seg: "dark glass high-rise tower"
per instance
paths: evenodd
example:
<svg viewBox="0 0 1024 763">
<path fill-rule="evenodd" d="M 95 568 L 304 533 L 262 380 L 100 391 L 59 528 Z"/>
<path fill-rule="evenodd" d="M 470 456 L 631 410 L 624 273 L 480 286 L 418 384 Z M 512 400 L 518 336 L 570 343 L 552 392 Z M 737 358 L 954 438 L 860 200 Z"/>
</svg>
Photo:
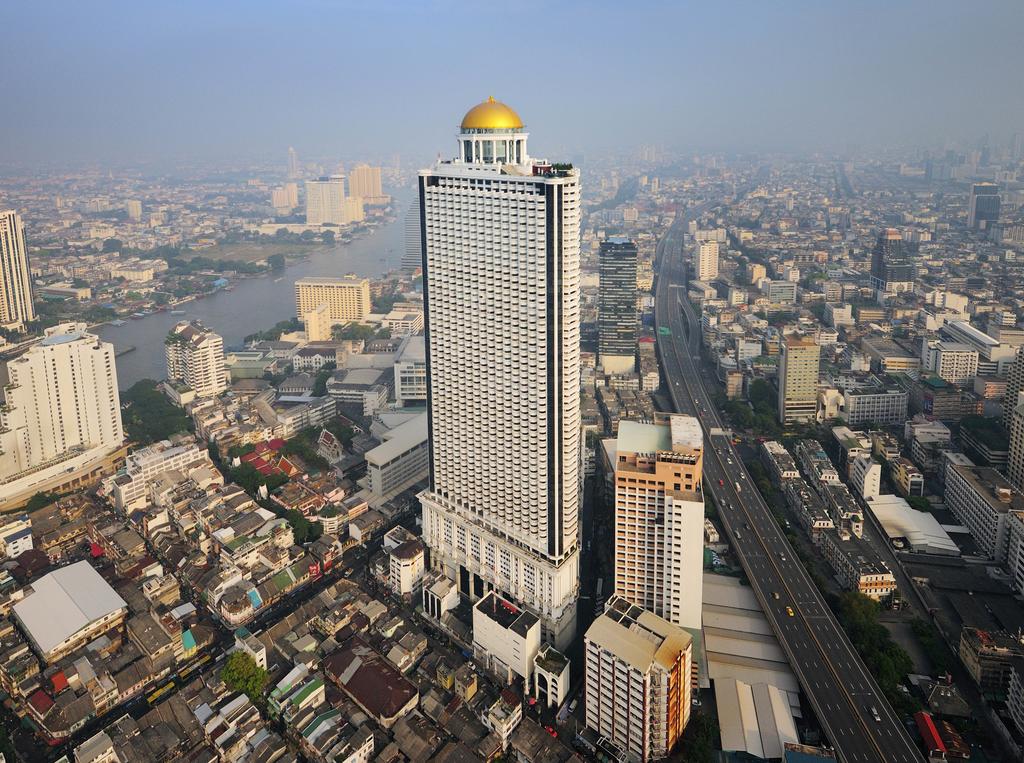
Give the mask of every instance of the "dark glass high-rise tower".
<svg viewBox="0 0 1024 763">
<path fill-rule="evenodd" d="M 599 254 L 599 288 L 598 347 L 600 363 L 606 372 L 633 371 L 637 342 L 637 273 L 638 251 L 635 243 L 624 237 L 612 237 L 601 243 Z"/>
<path fill-rule="evenodd" d="M 898 229 L 888 228 L 881 232 L 872 254 L 870 278 L 871 286 L 878 292 L 891 294 L 912 290 L 914 281 L 915 267 Z"/>
<path fill-rule="evenodd" d="M 973 185 L 969 201 L 968 220 L 969 227 L 981 230 L 987 229 L 999 219 L 1001 204 L 998 185 L 991 183 L 978 183 Z"/>
</svg>

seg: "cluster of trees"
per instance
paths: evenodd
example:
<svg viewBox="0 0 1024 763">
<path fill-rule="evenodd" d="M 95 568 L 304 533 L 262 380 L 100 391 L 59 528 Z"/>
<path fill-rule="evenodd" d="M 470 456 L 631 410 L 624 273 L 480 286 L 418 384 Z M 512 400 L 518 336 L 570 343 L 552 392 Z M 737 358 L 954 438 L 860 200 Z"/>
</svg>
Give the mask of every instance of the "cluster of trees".
<svg viewBox="0 0 1024 763">
<path fill-rule="evenodd" d="M 355 322 L 351 322 L 343 325 L 336 325 L 332 327 L 332 340 L 336 341 L 361 339 L 365 341 L 369 341 L 378 337 L 378 333 L 373 327 Z"/>
<path fill-rule="evenodd" d="M 335 231 L 324 231 L 320 233 L 310 230 L 303 231 L 301 234 L 289 231 L 283 227 L 276 230 L 272 236 L 260 236 L 264 240 L 272 240 L 276 242 L 300 244 L 314 244 L 318 243 L 331 244 L 335 242 L 337 235 Z M 290 221 L 302 223 L 303 219 L 300 217 Z M 286 217 L 282 222 L 290 222 Z"/>
<path fill-rule="evenodd" d="M 909 496 L 906 500 L 911 507 L 917 511 L 926 512 L 930 511 L 932 507 L 929 501 L 925 498 L 921 496 Z"/>
<path fill-rule="evenodd" d="M 62 495 L 50 492 L 36 492 L 29 500 L 25 506 L 25 511 L 30 513 L 50 505 L 58 500 Z"/>
<path fill-rule="evenodd" d="M 944 643 L 935 626 L 928 622 L 916 617 L 911 623 L 911 629 L 929 662 L 934 675 L 939 675 L 949 672 L 953 666 L 949 650 Z"/>
<path fill-rule="evenodd" d="M 396 292 L 388 292 L 372 299 L 372 312 L 377 313 L 387 313 L 391 311 L 396 303 L 402 300 L 402 295 Z"/>
<path fill-rule="evenodd" d="M 316 452 L 316 441 L 320 432 L 314 428 L 308 428 L 303 430 L 294 437 L 286 442 L 282 450 L 283 455 L 296 455 L 306 464 L 311 467 L 322 470 L 327 470 L 331 466 L 325 459 Z"/>
<path fill-rule="evenodd" d="M 245 337 L 243 342 L 275 341 L 279 339 L 283 333 L 295 331 L 300 331 L 304 328 L 302 321 L 296 317 L 277 322 L 271 329 L 256 332 Z"/>
<path fill-rule="evenodd" d="M 286 511 L 283 515 L 292 527 L 295 541 L 299 545 L 314 541 L 322 535 L 323 530 L 322 525 L 318 522 L 312 522 L 303 516 L 301 512 L 293 509 Z"/>
<path fill-rule="evenodd" d="M 313 395 L 320 397 L 327 395 L 327 383 L 336 368 L 336 363 L 332 362 L 328 362 L 317 372 L 314 379 Z"/>
<path fill-rule="evenodd" d="M 906 697 L 898 689 L 903 678 L 913 670 L 913 662 L 905 650 L 894 641 L 886 627 L 879 622 L 879 604 L 870 598 L 858 592 L 849 591 L 841 594 L 835 602 L 830 602 L 839 622 L 890 702 L 898 709 L 906 709 Z"/>
<path fill-rule="evenodd" d="M 355 430 L 340 418 L 336 417 L 327 422 L 325 428 L 333 434 L 341 442 L 344 447 L 349 447 L 356 434 Z"/>
<path fill-rule="evenodd" d="M 256 664 L 255 660 L 247 653 L 239 650 L 231 653 L 228 657 L 221 671 L 220 676 L 228 688 L 235 692 L 244 693 L 256 706 L 262 706 L 263 700 L 263 691 L 269 678 L 268 671 Z"/>
<path fill-rule="evenodd" d="M 272 473 L 268 475 L 261 474 L 255 467 L 247 463 L 243 463 L 236 467 L 230 468 L 228 476 L 231 481 L 239 485 L 251 495 L 257 495 L 260 487 L 265 485 L 268 491 L 272 492 L 286 483 L 289 478 L 281 473 Z"/>
<path fill-rule="evenodd" d="M 142 446 L 165 439 L 174 434 L 193 430 L 192 420 L 179 408 L 169 401 L 158 388 L 158 383 L 151 379 L 144 379 L 137 382 L 125 391 L 121 392 L 122 418 L 127 436 Z"/>
<path fill-rule="evenodd" d="M 692 714 L 684 734 L 683 740 L 680 746 L 682 750 L 679 760 L 683 763 L 711 763 L 718 760 L 718 751 L 720 734 L 717 719 L 703 712 L 698 711 Z"/>
<path fill-rule="evenodd" d="M 735 426 L 745 429 L 754 429 L 771 434 L 776 434 L 780 428 L 777 422 L 777 394 L 770 383 L 762 379 L 756 379 L 750 383 L 748 390 L 749 405 L 741 401 L 727 401 L 723 406 L 723 410 Z"/>
</svg>

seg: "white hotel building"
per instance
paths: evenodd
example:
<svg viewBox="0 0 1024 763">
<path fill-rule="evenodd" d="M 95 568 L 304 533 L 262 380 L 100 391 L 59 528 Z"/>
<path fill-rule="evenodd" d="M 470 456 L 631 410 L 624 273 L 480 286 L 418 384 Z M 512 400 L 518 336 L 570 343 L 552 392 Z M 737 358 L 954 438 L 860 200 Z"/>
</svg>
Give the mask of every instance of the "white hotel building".
<svg viewBox="0 0 1024 763">
<path fill-rule="evenodd" d="M 422 494 L 424 538 L 431 550 L 431 565 L 456 582 L 461 592 L 475 601 L 494 588 L 540 617 L 544 639 L 562 650 L 575 636 L 579 572 L 578 535 L 580 419 L 579 408 L 579 173 L 572 168 L 531 159 L 521 118 L 509 107 L 491 99 L 469 110 L 460 126 L 457 157 L 419 172 L 419 197 L 427 345 L 429 436 L 431 447 L 430 487 Z"/>
<path fill-rule="evenodd" d="M 88 332 L 85 323 L 66 323 L 47 329 L 45 338 L 6 364 L 7 383 L 0 399 L 0 505 L 27 489 L 45 489 L 54 477 L 74 472 L 118 449 L 124 440 L 113 345 Z"/>
</svg>

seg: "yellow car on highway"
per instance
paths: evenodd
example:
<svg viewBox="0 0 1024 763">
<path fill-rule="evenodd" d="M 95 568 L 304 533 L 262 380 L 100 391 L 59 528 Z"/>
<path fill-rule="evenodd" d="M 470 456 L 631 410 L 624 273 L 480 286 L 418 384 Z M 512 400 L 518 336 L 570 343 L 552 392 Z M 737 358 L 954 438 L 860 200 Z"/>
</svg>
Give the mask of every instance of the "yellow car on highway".
<svg viewBox="0 0 1024 763">
<path fill-rule="evenodd" d="M 789 617 L 794 617 L 795 613 L 791 606 L 787 606 L 786 608 L 786 612 Z"/>
</svg>

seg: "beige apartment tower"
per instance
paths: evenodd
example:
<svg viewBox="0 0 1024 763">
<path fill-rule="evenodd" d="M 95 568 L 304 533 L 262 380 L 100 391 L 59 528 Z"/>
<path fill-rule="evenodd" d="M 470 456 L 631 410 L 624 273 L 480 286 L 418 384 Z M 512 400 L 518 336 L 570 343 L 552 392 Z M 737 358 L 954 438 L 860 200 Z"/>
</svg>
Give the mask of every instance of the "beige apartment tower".
<svg viewBox="0 0 1024 763">
<path fill-rule="evenodd" d="M 11 329 L 21 329 L 29 322 L 35 320 L 30 277 L 30 271 L 21 216 L 12 210 L 0 212 L 0 327 Z"/>
<path fill-rule="evenodd" d="M 381 170 L 380 166 L 369 166 L 361 163 L 352 169 L 348 177 L 348 196 L 360 199 L 366 204 L 386 204 L 390 198 L 384 194 L 382 189 Z"/>
<path fill-rule="evenodd" d="M 364 278 L 309 277 L 296 280 L 295 284 L 296 306 L 296 314 L 299 319 L 306 321 L 308 315 L 324 304 L 327 308 L 326 315 L 319 314 L 316 325 L 322 325 L 325 320 L 331 325 L 363 320 L 371 311 L 371 300 L 369 280 Z"/>
<path fill-rule="evenodd" d="M 609 601 L 605 612 L 595 619 L 585 635 L 585 725 L 643 762 L 666 758 L 681 737 L 688 723 L 691 709 L 692 638 L 685 630 L 617 596 Z"/>
<path fill-rule="evenodd" d="M 620 422 L 614 451 L 615 496 L 615 593 L 678 626 L 697 632 L 701 626 L 704 507 L 702 487 L 703 437 L 698 419 L 690 416 L 674 414 L 660 417 L 654 425 L 626 421 Z"/>
<path fill-rule="evenodd" d="M 780 423 L 785 424 L 815 420 L 817 412 L 817 389 L 820 355 L 820 347 L 811 339 L 791 336 L 785 338 L 781 345 L 781 355 L 779 369 L 778 414 Z"/>
</svg>

